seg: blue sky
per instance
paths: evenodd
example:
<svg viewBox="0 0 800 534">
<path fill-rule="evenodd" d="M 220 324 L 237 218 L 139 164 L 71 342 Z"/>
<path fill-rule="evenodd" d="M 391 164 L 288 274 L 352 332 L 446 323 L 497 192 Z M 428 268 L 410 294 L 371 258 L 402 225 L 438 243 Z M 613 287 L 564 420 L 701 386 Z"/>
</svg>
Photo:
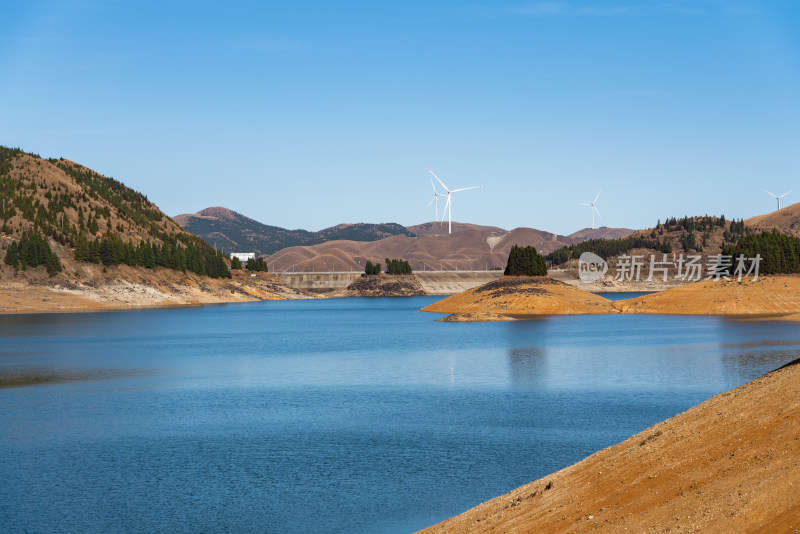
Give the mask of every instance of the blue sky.
<svg viewBox="0 0 800 534">
<path fill-rule="evenodd" d="M 120 180 L 147 195 L 171 216 L 221 204 L 267 224 L 313 230 L 343 222 L 396 222 L 409 225 L 433 219 L 426 164 L 451 188 L 483 184 L 485 188 L 456 195 L 454 220 L 512 228 L 520 225 L 568 234 L 591 224 L 587 203 L 602 189 L 598 205 L 605 225 L 642 228 L 670 216 L 723 213 L 728 217 L 747 217 L 773 210 L 775 203 L 762 189 L 779 194 L 793 188 L 784 205 L 800 200 L 800 3 L 792 0 L 763 2 L 732 0 L 464 2 L 130 2 L 9 0 L 3 3 L 0 30 L 0 143 L 51 157 L 67 157 Z"/>
</svg>

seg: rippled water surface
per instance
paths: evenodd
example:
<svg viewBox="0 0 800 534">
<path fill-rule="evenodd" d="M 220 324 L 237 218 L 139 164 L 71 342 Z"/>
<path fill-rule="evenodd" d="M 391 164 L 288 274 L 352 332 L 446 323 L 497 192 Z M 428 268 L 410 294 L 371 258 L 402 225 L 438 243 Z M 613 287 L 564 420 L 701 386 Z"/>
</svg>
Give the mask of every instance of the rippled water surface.
<svg viewBox="0 0 800 534">
<path fill-rule="evenodd" d="M 435 297 L 274 302 L 116 313 L 0 317 L 0 532 L 222 531 L 241 532 L 407 532 L 421 528 L 565 466 L 723 391 L 741 384 L 800 356 L 800 327 L 788 322 L 736 322 L 710 317 L 610 315 L 543 318 L 524 322 L 484 323 L 436 323 L 437 315 L 417 312 Z"/>
</svg>

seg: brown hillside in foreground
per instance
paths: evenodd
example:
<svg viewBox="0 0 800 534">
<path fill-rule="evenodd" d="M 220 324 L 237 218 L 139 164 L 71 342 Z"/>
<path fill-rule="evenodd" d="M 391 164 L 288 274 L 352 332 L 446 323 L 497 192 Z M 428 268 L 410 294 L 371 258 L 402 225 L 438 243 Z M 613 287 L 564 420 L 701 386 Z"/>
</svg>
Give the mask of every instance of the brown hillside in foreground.
<svg viewBox="0 0 800 534">
<path fill-rule="evenodd" d="M 159 232 L 165 235 L 190 235 L 159 210 L 157 206 L 138 193 L 77 163 L 66 159 L 46 160 L 29 154 L 19 153 L 12 160 L 13 168 L 2 178 L 15 188 L 15 197 L 5 203 L 5 212 L 0 215 L 6 230 L 3 235 L 18 239 L 24 231 L 36 230 L 31 213 L 45 212 L 60 197 L 68 198 L 71 205 L 59 209 L 54 224 L 57 229 L 69 234 L 69 227 L 80 228 L 80 218 L 86 223 L 90 217 L 96 218 L 98 229 L 94 235 L 82 227 L 80 233 L 86 237 L 93 238 L 112 231 L 125 241 L 136 243 L 145 240 L 162 242 L 155 234 Z M 101 195 L 87 183 L 79 183 L 66 169 L 92 177 L 94 184 L 101 184 L 120 196 L 120 205 L 129 209 L 127 213 Z M 25 206 L 29 203 L 37 209 L 26 214 Z M 140 216 L 136 221 L 130 216 L 133 212 Z M 49 234 L 38 229 L 39 233 Z"/>
<path fill-rule="evenodd" d="M 477 314 L 484 321 L 488 315 L 573 314 L 593 314 L 618 313 L 612 302 L 600 296 L 579 289 L 548 277 L 504 277 L 479 287 L 449 297 L 425 307 L 421 311 L 440 313 L 461 314 Z"/>
<path fill-rule="evenodd" d="M 624 301 L 617 301 L 616 304 L 623 313 L 673 314 L 763 315 L 800 313 L 800 276 L 784 275 L 764 276 L 755 281 L 744 279 L 740 283 L 736 279 L 716 281 L 712 280 L 696 282 L 664 291 Z"/>
<path fill-rule="evenodd" d="M 693 408 L 560 471 L 528 484 L 423 531 L 428 534 L 497 533 L 637 532 L 797 532 L 800 524 L 800 365 L 790 365 L 728 392 L 720 394 Z"/>
</svg>

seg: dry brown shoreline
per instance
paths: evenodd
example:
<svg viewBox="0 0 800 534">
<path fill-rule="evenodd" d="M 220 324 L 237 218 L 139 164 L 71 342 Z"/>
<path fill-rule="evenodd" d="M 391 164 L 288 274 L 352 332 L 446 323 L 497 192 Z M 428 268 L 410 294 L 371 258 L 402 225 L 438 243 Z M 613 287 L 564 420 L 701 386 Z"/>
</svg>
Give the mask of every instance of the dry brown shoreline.
<svg viewBox="0 0 800 534">
<path fill-rule="evenodd" d="M 0 314 L 82 313 L 193 306 L 267 300 L 310 298 L 315 296 L 287 288 L 276 276 L 260 273 L 255 277 L 241 276 L 230 279 L 216 279 L 159 268 L 151 270 L 121 266 L 105 269 L 100 266 L 87 265 L 69 274 L 65 272 L 50 279 L 42 269 L 33 269 L 13 275 L 13 270 L 0 277 Z"/>
</svg>

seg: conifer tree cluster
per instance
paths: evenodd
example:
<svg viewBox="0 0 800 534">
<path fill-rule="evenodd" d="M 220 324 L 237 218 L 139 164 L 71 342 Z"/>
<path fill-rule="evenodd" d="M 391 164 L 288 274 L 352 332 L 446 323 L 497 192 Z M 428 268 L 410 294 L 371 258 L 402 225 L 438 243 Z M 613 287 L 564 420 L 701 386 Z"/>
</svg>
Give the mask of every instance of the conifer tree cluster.
<svg viewBox="0 0 800 534">
<path fill-rule="evenodd" d="M 248 259 L 246 265 L 247 271 L 262 272 L 268 272 L 268 263 L 262 258 L 261 257 L 254 259 Z"/>
<path fill-rule="evenodd" d="M 543 257 L 537 253 L 536 249 L 532 246 L 520 247 L 515 244 L 510 251 L 506 268 L 503 274 L 513 276 L 547 276 L 547 266 Z"/>
<path fill-rule="evenodd" d="M 46 239 L 38 234 L 27 232 L 22 235 L 19 242 L 14 241 L 9 246 L 5 258 L 5 263 L 12 266 L 16 269 L 24 269 L 31 267 L 45 266 L 48 273 L 52 276 L 61 271 L 61 265 L 56 255 L 51 249 Z"/>
<path fill-rule="evenodd" d="M 210 247 L 197 247 L 193 245 L 180 246 L 176 239 L 160 245 L 144 241 L 136 245 L 125 241 L 113 234 L 108 234 L 100 238 L 89 241 L 84 236 L 79 236 L 74 255 L 76 260 L 102 264 L 106 266 L 125 264 L 130 266 L 150 268 L 161 267 L 182 271 L 187 271 L 214 278 L 229 278 L 230 274 L 223 257 Z"/>
<path fill-rule="evenodd" d="M 241 260 L 240 262 L 239 258 L 234 256 L 231 260 L 231 269 L 235 269 L 240 270 L 242 269 Z"/>
<path fill-rule="evenodd" d="M 800 239 L 772 230 L 773 231 L 746 235 L 739 240 L 735 245 L 724 245 L 721 253 L 732 256 L 734 267 L 740 254 L 748 259 L 753 258 L 760 253 L 761 259 L 759 267 L 759 274 L 781 274 L 800 273 Z"/>
<path fill-rule="evenodd" d="M 368 260 L 365 266 L 365 274 L 370 275 L 379 275 L 381 272 L 381 263 L 379 262 L 373 264 L 372 262 Z"/>
<path fill-rule="evenodd" d="M 705 216 L 690 217 L 684 216 L 681 220 L 674 217 L 666 219 L 663 226 L 667 231 L 683 231 L 691 233 L 697 231 L 704 232 L 713 231 L 714 228 L 724 228 L 726 225 L 726 219 L 724 215 L 717 217 L 705 215 Z M 660 229 L 661 225 L 660 222 L 656 229 Z"/>
<path fill-rule="evenodd" d="M 605 259 L 612 256 L 624 254 L 635 248 L 644 248 L 653 249 L 665 253 L 672 253 L 672 246 L 666 237 L 661 240 L 652 238 L 633 236 L 619 239 L 591 239 L 584 242 L 558 249 L 545 256 L 546 261 L 553 265 L 560 265 L 571 259 L 578 259 L 583 252 L 592 252 Z"/>
<path fill-rule="evenodd" d="M 409 262 L 401 259 L 391 259 L 386 258 L 386 274 L 412 274 L 412 270 L 410 266 Z M 380 269 L 380 264 L 378 264 L 378 269 Z"/>
</svg>

